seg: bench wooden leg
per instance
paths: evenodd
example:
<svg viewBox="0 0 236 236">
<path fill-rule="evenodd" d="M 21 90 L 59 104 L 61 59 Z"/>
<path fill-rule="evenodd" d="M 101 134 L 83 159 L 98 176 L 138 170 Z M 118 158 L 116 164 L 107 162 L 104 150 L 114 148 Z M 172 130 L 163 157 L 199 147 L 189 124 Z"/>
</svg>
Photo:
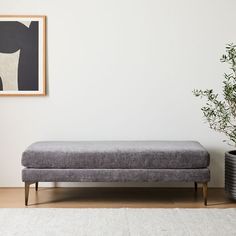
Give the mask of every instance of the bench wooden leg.
<svg viewBox="0 0 236 236">
<path fill-rule="evenodd" d="M 30 183 L 26 182 L 25 183 L 25 206 L 29 205 L 28 204 L 29 192 Z"/>
<path fill-rule="evenodd" d="M 208 189 L 208 185 L 206 181 L 204 184 L 203 182 L 203 191 L 204 205 L 207 206 L 207 201 Z"/>
<path fill-rule="evenodd" d="M 195 193 L 196 192 L 197 192 L 198 187 L 197 182 L 194 182 Z"/>
<path fill-rule="evenodd" d="M 29 182 L 25 182 L 25 206 L 29 205 L 28 204 L 29 195 L 30 185 L 35 183 Z M 36 182 L 35 185 L 35 190 L 38 191 L 38 182 Z"/>
</svg>

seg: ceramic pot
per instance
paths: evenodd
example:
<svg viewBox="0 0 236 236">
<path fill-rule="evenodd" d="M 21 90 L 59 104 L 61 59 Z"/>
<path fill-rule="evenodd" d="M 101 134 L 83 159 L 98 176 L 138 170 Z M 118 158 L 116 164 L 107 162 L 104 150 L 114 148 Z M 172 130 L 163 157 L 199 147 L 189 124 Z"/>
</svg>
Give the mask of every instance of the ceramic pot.
<svg viewBox="0 0 236 236">
<path fill-rule="evenodd" d="M 225 153 L 225 191 L 229 198 L 235 200 L 236 200 L 236 150 L 233 150 Z"/>
</svg>

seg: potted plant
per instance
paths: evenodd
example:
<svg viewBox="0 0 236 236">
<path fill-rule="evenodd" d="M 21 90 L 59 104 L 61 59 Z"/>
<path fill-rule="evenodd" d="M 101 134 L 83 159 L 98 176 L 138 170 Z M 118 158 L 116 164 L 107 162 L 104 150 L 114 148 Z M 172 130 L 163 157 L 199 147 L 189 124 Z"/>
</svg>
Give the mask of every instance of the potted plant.
<svg viewBox="0 0 236 236">
<path fill-rule="evenodd" d="M 232 44 L 227 44 L 226 49 L 226 54 L 222 55 L 221 62 L 226 63 L 230 66 L 230 72 L 224 74 L 223 87 L 223 95 L 216 94 L 212 89 L 201 90 L 195 89 L 193 92 L 196 97 L 205 98 L 207 102 L 201 109 L 206 120 L 209 124 L 210 128 L 217 131 L 225 134 L 228 140 L 228 144 L 232 145 L 236 148 L 236 45 Z M 232 150 L 225 153 L 225 190 L 228 196 L 232 199 L 236 200 L 236 150 Z"/>
</svg>

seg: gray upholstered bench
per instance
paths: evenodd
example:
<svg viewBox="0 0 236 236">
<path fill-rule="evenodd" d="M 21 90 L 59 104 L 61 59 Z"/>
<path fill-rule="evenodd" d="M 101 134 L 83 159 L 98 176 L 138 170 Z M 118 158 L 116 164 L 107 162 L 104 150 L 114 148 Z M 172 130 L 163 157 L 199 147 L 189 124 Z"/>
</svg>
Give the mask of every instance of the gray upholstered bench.
<svg viewBox="0 0 236 236">
<path fill-rule="evenodd" d="M 209 162 L 209 154 L 198 142 L 192 141 L 100 141 L 93 142 L 83 141 L 81 142 L 37 142 L 28 147 L 24 152 L 22 158 L 22 164 L 25 168 L 22 171 L 22 179 L 25 184 L 25 204 L 28 205 L 29 188 L 30 184 L 36 183 L 36 191 L 38 187 L 38 182 L 142 182 L 173 181 L 194 182 L 197 190 L 197 183 L 202 183 L 203 187 L 204 203 L 207 204 L 207 183 L 210 179 L 210 172 L 208 168 Z"/>
</svg>

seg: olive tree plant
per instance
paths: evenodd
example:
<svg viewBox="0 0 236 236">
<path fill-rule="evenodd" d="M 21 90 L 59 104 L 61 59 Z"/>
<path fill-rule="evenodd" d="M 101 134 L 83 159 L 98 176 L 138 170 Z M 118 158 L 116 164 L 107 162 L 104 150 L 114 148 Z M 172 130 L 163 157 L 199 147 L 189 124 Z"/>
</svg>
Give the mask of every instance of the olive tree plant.
<svg viewBox="0 0 236 236">
<path fill-rule="evenodd" d="M 223 90 L 220 96 L 211 89 L 202 90 L 196 89 L 192 93 L 197 97 L 206 98 L 206 104 L 201 109 L 206 120 L 209 124 L 210 128 L 217 131 L 225 134 L 230 144 L 236 146 L 236 45 L 232 44 L 227 44 L 226 49 L 226 53 L 220 58 L 221 62 L 228 64 L 230 68 L 230 72 L 224 74 L 223 86 Z"/>
</svg>

